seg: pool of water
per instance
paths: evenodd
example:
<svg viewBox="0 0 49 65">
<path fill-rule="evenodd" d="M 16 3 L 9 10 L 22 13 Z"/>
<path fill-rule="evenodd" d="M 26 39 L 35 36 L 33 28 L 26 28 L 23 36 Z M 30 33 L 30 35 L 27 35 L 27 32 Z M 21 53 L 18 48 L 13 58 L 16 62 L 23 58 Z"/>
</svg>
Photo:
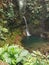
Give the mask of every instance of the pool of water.
<svg viewBox="0 0 49 65">
<path fill-rule="evenodd" d="M 30 36 L 28 37 L 24 37 L 22 41 L 22 45 L 27 48 L 32 49 L 30 48 L 36 49 L 46 45 L 48 42 L 47 40 L 40 37 L 34 36 Z"/>
</svg>

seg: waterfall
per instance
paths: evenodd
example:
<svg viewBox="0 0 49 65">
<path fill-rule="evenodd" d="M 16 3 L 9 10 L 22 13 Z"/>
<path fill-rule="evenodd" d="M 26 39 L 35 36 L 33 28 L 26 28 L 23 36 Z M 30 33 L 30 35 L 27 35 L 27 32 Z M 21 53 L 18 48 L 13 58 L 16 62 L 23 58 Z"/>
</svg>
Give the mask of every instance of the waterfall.
<svg viewBox="0 0 49 65">
<path fill-rule="evenodd" d="M 18 0 L 19 7 L 19 11 L 20 15 L 24 15 L 26 7 L 26 0 Z"/>
<path fill-rule="evenodd" d="M 31 36 L 31 34 L 29 33 L 27 21 L 25 17 L 26 16 L 23 16 L 24 22 L 25 20 L 26 30 L 26 34 L 27 36 Z"/>
<path fill-rule="evenodd" d="M 26 0 L 18 0 L 19 6 L 20 15 L 22 16 L 25 22 L 26 28 L 25 32 L 26 30 L 26 35 L 29 36 L 31 36 L 31 34 L 29 33 L 27 21 L 25 16 L 23 16 L 25 12 L 26 6 Z"/>
</svg>

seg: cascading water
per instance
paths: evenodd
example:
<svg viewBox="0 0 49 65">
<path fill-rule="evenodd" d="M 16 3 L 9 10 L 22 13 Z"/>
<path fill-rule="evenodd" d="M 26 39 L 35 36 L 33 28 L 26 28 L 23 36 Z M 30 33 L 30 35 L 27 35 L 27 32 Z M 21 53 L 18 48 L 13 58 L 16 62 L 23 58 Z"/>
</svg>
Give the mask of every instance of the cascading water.
<svg viewBox="0 0 49 65">
<path fill-rule="evenodd" d="M 26 5 L 26 0 L 18 0 L 19 8 L 20 17 L 21 15 L 22 17 L 25 13 Z"/>
<path fill-rule="evenodd" d="M 31 34 L 29 33 L 27 21 L 25 16 L 23 16 L 24 22 L 25 20 L 26 30 L 26 34 L 27 36 L 31 36 Z"/>
</svg>

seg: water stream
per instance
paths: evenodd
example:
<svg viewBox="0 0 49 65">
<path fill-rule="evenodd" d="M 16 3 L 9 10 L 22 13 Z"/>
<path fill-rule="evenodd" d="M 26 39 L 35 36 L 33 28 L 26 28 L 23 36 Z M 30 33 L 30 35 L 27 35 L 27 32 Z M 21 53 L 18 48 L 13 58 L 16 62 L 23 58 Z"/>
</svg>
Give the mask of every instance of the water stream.
<svg viewBox="0 0 49 65">
<path fill-rule="evenodd" d="M 25 32 L 26 30 L 26 34 L 27 36 L 31 36 L 31 35 L 29 31 L 27 21 L 25 16 L 23 16 L 24 21 L 25 21 L 26 28 Z"/>
</svg>

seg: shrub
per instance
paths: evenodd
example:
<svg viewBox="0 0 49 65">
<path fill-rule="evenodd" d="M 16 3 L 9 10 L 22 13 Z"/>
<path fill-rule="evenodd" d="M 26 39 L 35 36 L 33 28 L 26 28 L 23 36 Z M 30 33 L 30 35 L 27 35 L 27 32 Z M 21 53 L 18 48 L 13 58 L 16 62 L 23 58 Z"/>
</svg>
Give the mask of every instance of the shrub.
<svg viewBox="0 0 49 65">
<path fill-rule="evenodd" d="M 14 46 L 15 45 L 7 46 L 7 45 L 2 48 L 1 46 L 0 51 L 0 60 L 2 60 L 6 62 L 10 65 L 49 65 L 49 60 L 45 57 L 47 56 L 42 55 L 39 51 L 33 51 L 33 53 L 30 53 L 22 47 L 18 45 Z"/>
</svg>

